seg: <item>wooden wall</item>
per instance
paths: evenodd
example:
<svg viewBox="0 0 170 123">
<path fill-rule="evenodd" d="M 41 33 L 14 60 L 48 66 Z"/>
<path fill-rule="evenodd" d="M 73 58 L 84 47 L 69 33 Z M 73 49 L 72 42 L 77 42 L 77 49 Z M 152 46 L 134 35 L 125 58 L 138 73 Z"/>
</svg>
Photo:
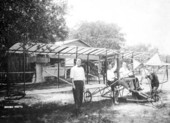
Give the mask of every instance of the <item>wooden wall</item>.
<svg viewBox="0 0 170 123">
<path fill-rule="evenodd" d="M 6 59 L 8 60 L 4 61 L 1 58 L 0 74 L 0 79 L 1 83 L 6 83 L 4 82 L 8 81 L 12 83 L 19 83 L 24 81 L 23 76 L 24 75 L 23 72 L 24 67 L 23 56 L 22 54 L 8 54 L 7 58 Z M 26 55 L 25 66 L 25 78 L 26 82 L 31 82 L 33 74 L 35 71 L 35 63 L 28 63 L 27 57 Z M 7 64 L 7 67 L 4 67 L 5 64 Z M 6 62 L 8 63 L 3 63 Z"/>
</svg>

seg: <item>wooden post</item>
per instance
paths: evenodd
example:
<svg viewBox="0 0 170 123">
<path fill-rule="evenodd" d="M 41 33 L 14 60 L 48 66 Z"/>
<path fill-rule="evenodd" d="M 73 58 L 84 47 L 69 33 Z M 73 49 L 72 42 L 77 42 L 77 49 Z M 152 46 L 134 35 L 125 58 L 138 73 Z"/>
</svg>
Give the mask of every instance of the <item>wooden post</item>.
<svg viewBox="0 0 170 123">
<path fill-rule="evenodd" d="M 25 65 L 26 59 L 25 61 L 26 57 L 25 59 L 26 55 L 25 50 L 26 50 L 25 47 L 25 39 L 23 42 L 23 75 L 24 87 L 24 95 L 25 93 L 25 67 L 26 63 Z"/>
<path fill-rule="evenodd" d="M 78 47 L 76 47 L 76 59 L 77 61 L 78 53 Z"/>
<path fill-rule="evenodd" d="M 168 65 L 166 65 L 166 70 L 167 78 L 167 82 L 169 80 L 168 69 Z M 166 56 L 166 63 L 168 63 L 168 56 Z"/>
<path fill-rule="evenodd" d="M 7 93 L 6 93 L 8 97 L 10 93 L 10 88 L 9 75 L 9 59 L 8 61 L 9 56 L 9 52 L 7 52 L 6 61 L 5 66 L 6 64 L 6 79 L 5 77 L 7 84 Z"/>
<path fill-rule="evenodd" d="M 105 79 L 104 84 L 106 84 L 107 80 L 107 49 L 106 51 L 105 64 Z"/>
<path fill-rule="evenodd" d="M 117 78 L 120 79 L 120 72 L 119 74 L 120 67 L 120 63 L 119 54 L 117 54 Z"/>
<path fill-rule="evenodd" d="M 134 76 L 134 68 L 133 61 L 134 55 L 132 51 L 131 63 L 132 65 L 132 73 Z"/>
<path fill-rule="evenodd" d="M 89 81 L 89 75 L 88 77 L 89 73 L 89 53 L 87 56 L 87 85 Z"/>
<path fill-rule="evenodd" d="M 60 78 L 59 80 L 60 74 L 60 64 L 59 63 L 60 63 L 59 59 L 60 57 L 60 53 L 58 53 L 58 87 L 59 89 L 59 82 Z"/>
<path fill-rule="evenodd" d="M 101 71 L 100 66 L 101 68 L 100 63 L 100 58 L 99 56 L 98 65 L 98 75 L 99 85 L 100 83 L 100 69 Z"/>
</svg>

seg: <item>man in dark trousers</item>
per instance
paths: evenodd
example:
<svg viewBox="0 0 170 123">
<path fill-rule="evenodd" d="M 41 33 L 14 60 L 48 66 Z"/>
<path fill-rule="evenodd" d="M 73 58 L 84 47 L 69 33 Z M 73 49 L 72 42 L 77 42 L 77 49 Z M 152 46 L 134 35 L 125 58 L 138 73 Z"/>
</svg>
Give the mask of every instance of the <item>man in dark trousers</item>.
<svg viewBox="0 0 170 123">
<path fill-rule="evenodd" d="M 73 94 L 75 103 L 76 113 L 77 114 L 81 112 L 80 110 L 83 100 L 83 93 L 85 85 L 85 74 L 84 69 L 81 65 L 81 59 L 77 59 L 76 61 L 76 65 L 73 67 L 71 69 L 70 77 L 72 80 Z"/>
<path fill-rule="evenodd" d="M 155 71 L 157 70 L 152 69 L 149 71 L 143 66 L 141 70 L 142 74 L 141 81 L 141 83 L 143 79 L 149 79 L 151 83 L 151 88 L 152 96 L 154 97 L 157 93 L 157 91 L 159 87 L 159 79 Z"/>
<path fill-rule="evenodd" d="M 151 74 L 145 77 L 148 78 L 152 81 L 151 82 L 152 94 L 155 94 L 157 92 L 159 85 L 159 80 L 157 74 L 155 72 L 151 72 L 153 73 L 149 73 Z"/>
</svg>

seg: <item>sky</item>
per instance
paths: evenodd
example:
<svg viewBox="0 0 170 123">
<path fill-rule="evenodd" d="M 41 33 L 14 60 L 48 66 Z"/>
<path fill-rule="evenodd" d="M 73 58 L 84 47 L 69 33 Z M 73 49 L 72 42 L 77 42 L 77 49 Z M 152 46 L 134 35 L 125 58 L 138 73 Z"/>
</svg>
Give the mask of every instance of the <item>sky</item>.
<svg viewBox="0 0 170 123">
<path fill-rule="evenodd" d="M 169 41 L 170 43 L 170 0 L 67 0 L 68 4 L 68 13 L 66 17 L 66 20 L 67 24 L 70 28 L 74 28 L 83 21 L 93 22 L 98 21 L 103 21 L 107 23 L 114 23 L 118 25 L 122 29 L 121 32 L 125 34 L 126 44 L 127 45 L 147 44 L 151 44 L 152 46 L 157 47 L 162 54 L 170 54 Z"/>
</svg>

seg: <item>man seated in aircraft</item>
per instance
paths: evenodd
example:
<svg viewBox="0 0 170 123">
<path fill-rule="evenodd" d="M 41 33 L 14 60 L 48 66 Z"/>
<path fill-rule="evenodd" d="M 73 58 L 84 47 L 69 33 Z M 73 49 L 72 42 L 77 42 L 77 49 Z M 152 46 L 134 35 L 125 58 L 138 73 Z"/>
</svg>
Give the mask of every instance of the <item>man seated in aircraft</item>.
<svg viewBox="0 0 170 123">
<path fill-rule="evenodd" d="M 122 80 L 124 79 L 118 80 L 116 76 L 115 77 L 115 72 L 117 67 L 117 63 L 115 60 L 115 64 L 113 68 L 111 63 L 110 65 L 109 63 L 108 67 L 107 74 L 107 83 L 110 87 L 111 85 L 111 87 L 113 94 L 113 100 L 115 104 L 118 104 L 118 93 L 119 95 L 118 90 L 116 90 L 116 86 L 119 85 L 121 85 L 130 91 L 132 91 L 132 88 L 129 87 L 126 81 Z"/>
<path fill-rule="evenodd" d="M 128 66 L 130 73 L 130 75 L 128 77 L 133 79 L 133 83 L 134 89 L 138 91 L 143 90 L 140 86 L 139 80 L 134 74 L 132 64 L 129 64 Z"/>
<path fill-rule="evenodd" d="M 131 71 L 133 70 L 129 70 L 127 66 L 126 62 L 124 62 L 122 63 L 122 67 L 121 67 L 119 72 L 120 74 L 120 79 L 121 79 L 127 82 L 131 89 L 132 87 L 133 89 L 134 90 L 142 90 L 140 86 L 138 78 L 134 76 L 133 72 Z"/>
</svg>

